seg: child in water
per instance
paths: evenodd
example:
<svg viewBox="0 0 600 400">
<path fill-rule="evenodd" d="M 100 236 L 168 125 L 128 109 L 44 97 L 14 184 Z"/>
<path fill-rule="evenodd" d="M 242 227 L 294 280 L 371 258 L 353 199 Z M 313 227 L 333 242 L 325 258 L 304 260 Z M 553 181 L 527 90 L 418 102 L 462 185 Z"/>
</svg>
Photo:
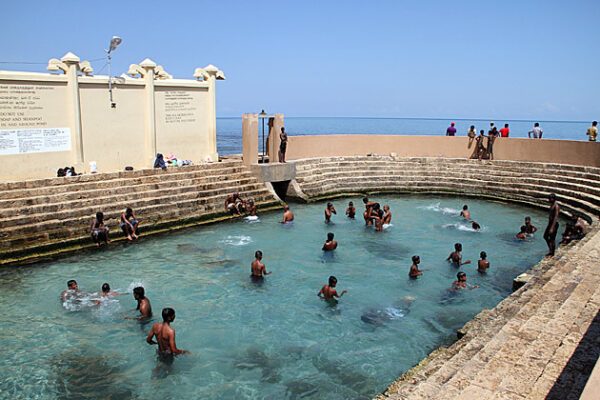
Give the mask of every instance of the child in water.
<svg viewBox="0 0 600 400">
<path fill-rule="evenodd" d="M 356 210 L 354 206 L 352 201 L 351 200 L 348 204 L 348 206 L 345 213 L 348 218 L 355 219 L 355 216 Z"/>
<path fill-rule="evenodd" d="M 447 261 L 450 261 L 454 266 L 459 267 L 462 265 L 470 264 L 472 260 L 468 260 L 463 262 L 462 259 L 462 244 L 460 243 L 455 243 L 454 247 L 455 251 L 451 253 L 450 254 L 447 259 Z"/>
<path fill-rule="evenodd" d="M 487 255 L 485 251 L 480 252 L 480 260 L 478 260 L 478 272 L 483 273 L 485 273 L 490 266 L 490 264 L 488 260 L 487 259 Z"/>
<path fill-rule="evenodd" d="M 335 288 L 337 284 L 337 279 L 334 275 L 329 277 L 328 285 L 324 285 L 318 294 L 318 297 L 330 301 L 337 301 L 337 298 L 341 298 L 348 290 L 343 290 L 338 296 L 338 294 Z"/>
<path fill-rule="evenodd" d="M 457 280 L 453 282 L 452 288 L 455 290 L 467 289 L 474 289 L 480 287 L 477 285 L 473 285 L 475 286 L 469 285 L 467 283 L 467 277 L 465 272 L 462 271 L 457 273 Z"/>
<path fill-rule="evenodd" d="M 334 240 L 334 234 L 330 232 L 327 235 L 327 239 L 322 248 L 323 251 L 332 251 L 336 249 L 338 244 L 336 240 Z"/>
<path fill-rule="evenodd" d="M 516 238 L 520 240 L 525 240 L 527 237 L 527 229 L 526 225 L 522 225 L 518 234 L 517 232 Z"/>
<path fill-rule="evenodd" d="M 412 262 L 413 262 L 410 268 L 409 275 L 410 278 L 415 279 L 422 275 L 423 273 L 418 267 L 419 262 L 420 264 L 420 258 L 417 254 L 412 257 Z"/>
</svg>

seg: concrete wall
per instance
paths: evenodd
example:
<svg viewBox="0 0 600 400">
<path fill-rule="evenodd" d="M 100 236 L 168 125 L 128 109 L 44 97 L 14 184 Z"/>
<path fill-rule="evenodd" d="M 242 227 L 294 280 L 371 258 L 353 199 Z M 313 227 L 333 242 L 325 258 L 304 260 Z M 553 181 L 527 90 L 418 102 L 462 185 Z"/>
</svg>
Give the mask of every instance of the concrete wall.
<svg viewBox="0 0 600 400">
<path fill-rule="evenodd" d="M 221 71 L 212 66 L 196 70 L 194 76 L 203 80 L 174 79 L 148 58 L 138 65 L 132 64 L 129 77 L 112 78 L 114 108 L 109 101 L 108 76 L 85 76 L 82 71 L 90 73 L 74 54 L 68 53 L 60 60 L 51 60 L 59 74 L 0 71 L 0 181 L 14 181 L 55 176 L 57 168 L 73 165 L 80 172 L 89 172 L 90 162 L 95 161 L 99 172 L 122 171 L 126 165 L 141 168 L 152 167 L 156 152 L 175 155 L 179 159 L 188 159 L 194 162 L 217 161 L 216 134 L 215 79 L 224 79 Z"/>
<path fill-rule="evenodd" d="M 287 152 L 287 160 L 321 157 L 364 155 L 371 154 L 388 155 L 395 152 L 399 157 L 434 157 L 467 158 L 472 154 L 474 144 L 468 149 L 468 137 L 378 135 L 310 135 L 308 136 L 289 136 Z M 600 168 L 600 143 L 591 143 L 586 141 L 542 140 L 511 138 L 498 138 L 494 146 L 494 157 L 498 160 L 528 161 L 591 166 Z"/>
</svg>

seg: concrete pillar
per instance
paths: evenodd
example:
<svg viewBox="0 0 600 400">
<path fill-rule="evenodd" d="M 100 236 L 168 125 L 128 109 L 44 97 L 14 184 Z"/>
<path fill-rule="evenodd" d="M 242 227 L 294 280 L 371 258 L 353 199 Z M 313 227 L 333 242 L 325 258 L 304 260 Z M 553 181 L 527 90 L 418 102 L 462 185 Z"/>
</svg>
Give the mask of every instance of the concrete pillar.
<svg viewBox="0 0 600 400">
<path fill-rule="evenodd" d="M 281 132 L 281 128 L 284 127 L 284 114 L 276 114 L 269 119 L 269 123 L 268 148 L 269 163 L 276 163 L 279 159 L 278 155 L 280 143 L 281 141 L 279 136 Z"/>
<path fill-rule="evenodd" d="M 243 160 L 245 165 L 258 164 L 258 146 L 259 142 L 258 114 L 242 114 L 242 138 Z"/>
<path fill-rule="evenodd" d="M 84 170 L 87 168 L 84 164 L 85 160 L 83 142 L 82 126 L 81 121 L 80 100 L 77 74 L 79 67 L 80 58 L 74 54 L 69 52 L 62 57 L 61 61 L 68 68 L 65 72 L 67 76 L 68 97 L 69 101 L 68 109 L 70 116 L 71 134 L 74 151 L 71 152 L 74 154 L 73 162 L 77 170 Z"/>
<path fill-rule="evenodd" d="M 210 152 L 210 156 L 213 161 L 219 161 L 219 156 L 217 150 L 217 137 L 216 114 L 216 76 L 209 71 L 209 77 L 207 81 L 209 86 L 209 97 L 207 110 L 208 116 L 208 148 Z"/>
<path fill-rule="evenodd" d="M 143 76 L 145 83 L 145 97 L 146 99 L 144 112 L 145 128 L 145 137 L 144 158 L 149 161 L 149 167 L 152 167 L 157 151 L 156 123 L 155 108 L 155 91 L 154 87 L 155 71 L 157 64 L 151 60 L 147 58 L 138 65 L 145 71 Z"/>
</svg>

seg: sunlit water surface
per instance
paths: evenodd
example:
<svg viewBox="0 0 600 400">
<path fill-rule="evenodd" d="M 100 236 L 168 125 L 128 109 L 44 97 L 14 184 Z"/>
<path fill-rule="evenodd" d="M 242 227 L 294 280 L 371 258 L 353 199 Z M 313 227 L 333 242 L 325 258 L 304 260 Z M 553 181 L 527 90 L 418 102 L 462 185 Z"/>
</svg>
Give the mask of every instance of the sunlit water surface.
<svg viewBox="0 0 600 400">
<path fill-rule="evenodd" d="M 438 346 L 452 342 L 456 330 L 482 309 L 492 307 L 509 294 L 513 277 L 533 266 L 547 250 L 540 234 L 523 243 L 513 239 L 527 214 L 542 231 L 546 215 L 541 211 L 501 203 L 452 198 L 381 196 L 375 200 L 390 205 L 394 215 L 393 226 L 380 234 L 365 227 L 362 218 L 352 221 L 343 216 L 348 199 L 362 205 L 359 198 L 334 200 L 338 213 L 328 227 L 323 221 L 324 203 L 292 206 L 297 218 L 292 226 L 279 225 L 280 213 L 262 214 L 258 223 L 239 221 L 203 227 L 74 256 L 51 263 L 0 270 L 2 339 L 4 349 L 0 362 L 0 395 L 4 398 L 118 398 L 161 399 L 165 398 L 242 399 L 326 398 L 331 399 L 371 398 Z M 145 287 L 158 321 L 162 307 L 172 306 L 178 314 L 174 324 L 178 346 L 193 354 L 179 357 L 170 368 L 157 362 L 155 348 L 143 341 L 150 326 L 124 317 L 135 316 L 135 302 L 129 293 L 101 306 L 85 305 L 78 311 L 67 311 L 57 298 L 70 278 L 77 279 L 82 290 L 96 292 L 105 281 L 115 289 L 129 292 L 138 283 Z M 481 250 L 487 251 L 492 267 L 486 275 L 477 274 L 474 264 L 462 267 L 471 282 L 481 288 L 452 294 L 448 290 L 458 271 L 444 260 L 458 240 L 464 245 L 464 259 L 477 260 Z M 338 290 L 349 290 L 336 307 L 319 300 L 316 294 L 331 274 L 339 277 Z M 249 281 L 249 267 L 256 249 L 262 249 L 269 276 L 261 287 Z M 464 203 L 469 204 L 474 219 L 482 225 L 481 232 L 472 232 L 457 214 Z M 407 275 L 412 254 L 420 254 L 425 275 L 419 280 L 409 280 Z M 334 254 L 324 255 L 320 249 L 328 231 L 334 232 L 340 244 Z"/>
</svg>

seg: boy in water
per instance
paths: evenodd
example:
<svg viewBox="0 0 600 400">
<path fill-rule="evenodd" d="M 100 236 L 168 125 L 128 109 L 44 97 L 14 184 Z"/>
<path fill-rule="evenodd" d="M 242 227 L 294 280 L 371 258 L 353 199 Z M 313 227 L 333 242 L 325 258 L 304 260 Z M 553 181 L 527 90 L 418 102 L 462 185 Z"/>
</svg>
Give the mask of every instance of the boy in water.
<svg viewBox="0 0 600 400">
<path fill-rule="evenodd" d="M 534 234 L 538 229 L 531 223 L 531 219 L 528 215 L 526 218 L 525 216 L 525 221 L 526 233 L 530 235 Z"/>
<path fill-rule="evenodd" d="M 352 201 L 350 201 L 346 210 L 346 216 L 349 218 L 354 219 L 355 217 L 356 210 L 354 206 Z"/>
<path fill-rule="evenodd" d="M 467 277 L 465 272 L 462 271 L 457 273 L 457 280 L 453 282 L 452 287 L 452 289 L 456 290 L 467 289 L 465 288 L 474 289 L 480 287 L 477 285 L 472 286 L 467 284 Z"/>
<path fill-rule="evenodd" d="M 460 216 L 464 218 L 464 219 L 468 221 L 471 219 L 471 215 L 467 205 L 464 205 L 461 212 L 460 211 Z"/>
<path fill-rule="evenodd" d="M 337 301 L 336 299 L 342 297 L 348 290 L 343 290 L 338 296 L 338 294 L 335 288 L 337 284 L 337 279 L 334 275 L 329 277 L 328 285 L 324 285 L 318 294 L 318 298 L 319 297 L 325 300 L 332 301 Z"/>
<path fill-rule="evenodd" d="M 256 216 L 257 214 L 257 208 L 255 204 L 253 199 L 249 199 L 247 203 L 246 211 L 249 216 Z"/>
<path fill-rule="evenodd" d="M 377 205 L 378 205 L 378 203 L 369 201 L 370 200 L 366 197 L 363 198 L 363 202 L 365 205 L 365 211 L 363 215 L 365 220 L 366 225 L 369 226 L 373 224 L 372 215 L 373 208 Z"/>
<path fill-rule="evenodd" d="M 520 240 L 526 240 L 527 236 L 527 229 L 526 225 L 522 225 L 518 234 L 516 234 L 516 238 Z"/>
<path fill-rule="evenodd" d="M 331 218 L 332 214 L 336 214 L 337 215 L 335 208 L 331 202 L 328 202 L 326 208 L 324 212 L 325 218 L 325 223 L 329 224 L 331 222 Z"/>
<path fill-rule="evenodd" d="M 253 281 L 263 281 L 265 276 L 271 273 L 266 270 L 265 264 L 261 261 L 263 256 L 262 251 L 258 250 L 255 253 L 255 260 L 251 264 L 251 276 L 250 276 Z"/>
<path fill-rule="evenodd" d="M 334 240 L 334 234 L 330 232 L 327 235 L 327 239 L 324 244 L 322 248 L 323 251 L 332 251 L 336 249 L 338 244 L 336 240 Z"/>
<path fill-rule="evenodd" d="M 476 221 L 472 221 L 472 225 L 471 225 L 473 230 L 477 231 L 481 229 L 481 227 Z"/>
<path fill-rule="evenodd" d="M 392 213 L 391 213 L 389 205 L 384 205 L 383 210 L 383 222 L 382 220 L 383 225 L 388 225 L 391 223 L 392 217 Z"/>
<path fill-rule="evenodd" d="M 178 349 L 176 345 L 175 336 L 175 331 L 170 325 L 175 319 L 175 311 L 171 308 L 163 308 L 162 313 L 163 323 L 154 323 L 146 339 L 146 342 L 151 345 L 158 344 L 157 354 L 162 361 L 172 361 L 173 356 L 181 354 L 189 354 L 189 351 Z"/>
<path fill-rule="evenodd" d="M 454 266 L 459 267 L 462 265 L 470 264 L 472 260 L 468 260 L 464 262 L 462 262 L 462 244 L 460 243 L 455 243 L 454 247 L 455 251 L 450 253 L 446 261 L 450 261 Z"/>
<path fill-rule="evenodd" d="M 409 275 L 410 278 L 415 279 L 422 275 L 423 273 L 418 267 L 419 262 L 420 264 L 420 258 L 418 255 L 414 255 L 413 257 L 412 255 L 412 264 L 410 268 Z"/>
<path fill-rule="evenodd" d="M 108 283 L 104 283 L 101 288 L 101 297 L 106 298 L 111 297 L 118 296 L 120 293 L 113 291 L 112 292 L 110 286 Z"/>
<path fill-rule="evenodd" d="M 288 205 L 285 205 L 284 207 L 284 211 L 283 218 L 281 222 L 283 224 L 289 223 L 293 221 L 294 219 L 294 215 L 292 211 L 290 210 Z"/>
<path fill-rule="evenodd" d="M 141 319 L 148 318 L 152 317 L 152 312 L 151 305 L 149 299 L 145 295 L 145 289 L 141 286 L 133 289 L 133 294 L 134 298 L 137 302 L 136 310 L 139 310 Z"/>
<path fill-rule="evenodd" d="M 488 260 L 487 259 L 487 254 L 485 251 L 481 251 L 483 252 L 480 252 L 480 260 L 478 260 L 478 271 L 481 273 L 485 273 L 490 266 L 490 264 Z"/>
<path fill-rule="evenodd" d="M 70 298 L 79 294 L 80 293 L 77 282 L 74 280 L 69 280 L 67 283 L 67 289 L 62 292 L 60 296 L 61 301 L 63 302 L 67 301 Z"/>
</svg>

